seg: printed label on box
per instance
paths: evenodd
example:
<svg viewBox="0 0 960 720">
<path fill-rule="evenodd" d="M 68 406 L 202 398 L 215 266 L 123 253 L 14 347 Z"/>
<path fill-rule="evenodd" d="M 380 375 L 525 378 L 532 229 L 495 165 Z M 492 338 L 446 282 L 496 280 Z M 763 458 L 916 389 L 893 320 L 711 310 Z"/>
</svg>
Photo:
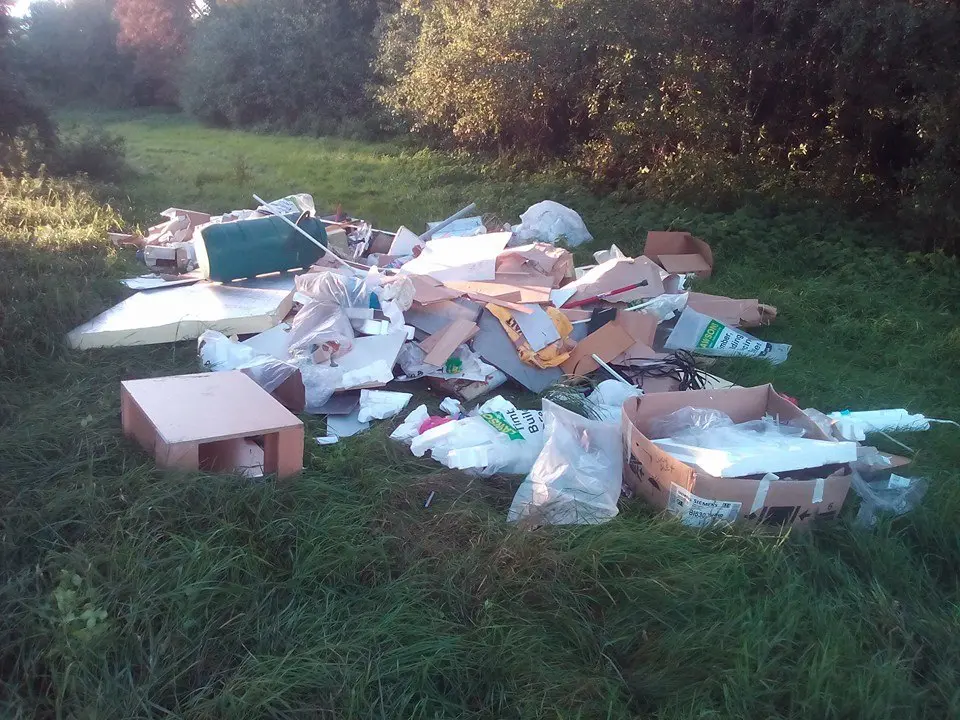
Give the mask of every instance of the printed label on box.
<svg viewBox="0 0 960 720">
<path fill-rule="evenodd" d="M 697 496 L 676 484 L 672 482 L 667 508 L 669 513 L 681 519 L 683 524 L 692 527 L 706 527 L 716 522 L 731 523 L 735 521 L 743 503 L 708 499 Z"/>
</svg>

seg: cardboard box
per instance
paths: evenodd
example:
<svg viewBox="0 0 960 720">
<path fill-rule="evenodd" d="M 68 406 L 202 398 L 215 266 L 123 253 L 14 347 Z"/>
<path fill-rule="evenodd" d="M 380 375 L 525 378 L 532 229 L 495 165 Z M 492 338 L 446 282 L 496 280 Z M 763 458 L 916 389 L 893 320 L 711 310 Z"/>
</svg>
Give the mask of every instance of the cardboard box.
<svg viewBox="0 0 960 720">
<path fill-rule="evenodd" d="M 835 517 L 843 505 L 850 486 L 849 468 L 845 465 L 829 465 L 793 473 L 781 473 L 778 481 L 759 477 L 717 478 L 698 471 L 664 452 L 647 437 L 652 421 L 687 406 L 717 409 L 726 413 L 737 423 L 762 418 L 766 413 L 778 417 L 781 422 L 794 421 L 807 430 L 807 437 L 823 440 L 829 439 L 801 410 L 781 396 L 769 384 L 751 388 L 658 393 L 628 399 L 624 405 L 622 417 L 625 456 L 624 480 L 638 496 L 678 517 L 688 526 L 703 527 L 718 522 L 741 521 L 771 525 L 805 527 L 815 517 Z"/>
<path fill-rule="evenodd" d="M 643 254 L 672 274 L 682 274 L 691 273 L 703 278 L 708 278 L 712 275 L 713 261 L 712 250 L 706 242 L 685 232 L 674 232 L 652 231 L 648 234 Z"/>
</svg>

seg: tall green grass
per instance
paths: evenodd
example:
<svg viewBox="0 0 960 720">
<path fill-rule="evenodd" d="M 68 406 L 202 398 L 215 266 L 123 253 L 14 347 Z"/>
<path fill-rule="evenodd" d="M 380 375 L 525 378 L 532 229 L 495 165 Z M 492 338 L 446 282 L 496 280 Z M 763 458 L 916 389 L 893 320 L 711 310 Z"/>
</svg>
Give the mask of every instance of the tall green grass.
<svg viewBox="0 0 960 720">
<path fill-rule="evenodd" d="M 14 718 L 226 717 L 235 718 L 348 717 L 943 718 L 960 716 L 960 532 L 960 444 L 950 427 L 900 438 L 919 451 L 913 472 L 929 476 L 932 488 L 922 508 L 867 532 L 853 526 L 854 500 L 838 522 L 785 538 L 730 528 L 697 533 L 657 516 L 639 502 L 623 502 L 620 517 L 602 527 L 518 531 L 503 522 L 518 478 L 472 479 L 416 458 L 387 438 L 392 422 L 329 448 L 307 444 L 304 475 L 287 485 L 223 476 L 163 474 L 119 432 L 119 380 L 196 370 L 192 344 L 78 352 L 63 349 L 62 333 L 118 298 L 123 262 L 102 235 L 120 221 L 89 187 L 60 181 L 6 181 L 0 201 L 0 299 L 3 305 L 2 441 L 0 445 L 0 716 Z M 723 365 L 722 374 L 741 383 L 773 381 L 779 389 L 821 409 L 904 405 L 932 416 L 960 417 L 957 265 L 943 258 L 905 258 L 885 249 L 883 234 L 815 212 L 769 216 L 756 209 L 711 216 L 691 208 L 632 205 L 591 195 L 553 176 L 514 179 L 457 160 L 393 147 L 207 130 L 169 116 L 97 116 L 96 122 L 124 135 L 135 172 L 115 202 L 128 222 L 146 222 L 170 204 L 217 211 L 246 205 L 248 190 L 272 196 L 302 189 L 388 226 L 437 218 L 470 200 L 507 215 L 549 196 L 581 210 L 600 247 L 614 242 L 635 253 L 650 227 L 689 227 L 712 242 L 718 259 L 712 291 L 762 298 L 781 308 L 777 324 L 761 333 L 795 345 L 790 361 L 775 369 L 746 362 Z M 229 173 L 240 152 L 252 179 L 244 189 Z M 323 434 L 322 421 L 308 419 L 307 436 Z"/>
</svg>

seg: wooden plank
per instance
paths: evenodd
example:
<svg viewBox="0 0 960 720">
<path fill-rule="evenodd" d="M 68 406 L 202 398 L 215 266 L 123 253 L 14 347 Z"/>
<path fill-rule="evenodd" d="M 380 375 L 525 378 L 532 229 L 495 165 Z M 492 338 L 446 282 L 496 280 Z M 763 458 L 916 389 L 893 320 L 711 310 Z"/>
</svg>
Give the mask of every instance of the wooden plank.
<svg viewBox="0 0 960 720">
<path fill-rule="evenodd" d="M 492 282 L 472 281 L 448 281 L 444 283 L 447 287 L 461 292 L 466 294 L 479 293 L 485 295 L 502 299 L 508 301 L 520 301 L 520 290 L 516 287 L 512 285 Z"/>
<path fill-rule="evenodd" d="M 533 311 L 524 305 L 477 293 L 471 293 L 467 296 L 475 301 L 498 305 L 520 313 L 529 314 Z"/>
<path fill-rule="evenodd" d="M 465 320 L 456 320 L 442 331 L 432 350 L 424 357 L 424 362 L 433 366 L 442 367 L 450 356 L 457 348 L 477 331 L 478 327 L 476 323 Z"/>
</svg>

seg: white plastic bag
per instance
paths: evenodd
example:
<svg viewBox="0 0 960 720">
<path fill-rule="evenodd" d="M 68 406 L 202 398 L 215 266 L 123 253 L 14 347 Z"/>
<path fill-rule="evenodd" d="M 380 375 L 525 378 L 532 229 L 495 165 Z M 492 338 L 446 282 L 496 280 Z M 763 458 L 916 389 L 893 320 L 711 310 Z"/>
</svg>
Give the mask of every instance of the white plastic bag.
<svg viewBox="0 0 960 720">
<path fill-rule="evenodd" d="M 343 373 L 339 368 L 316 364 L 308 357 L 295 358 L 294 362 L 300 370 L 305 389 L 305 412 L 312 414 L 318 414 L 318 410 L 329 400 L 342 383 Z"/>
<path fill-rule="evenodd" d="M 776 344 L 760 340 L 742 331 L 729 327 L 715 319 L 687 307 L 683 311 L 675 327 L 665 343 L 666 348 L 674 350 L 681 349 L 695 352 L 704 355 L 722 357 L 752 357 L 764 359 L 773 364 L 780 364 L 787 359 L 791 346 L 787 344 Z"/>
<path fill-rule="evenodd" d="M 537 524 L 600 524 L 616 516 L 622 480 L 622 456 L 620 427 L 618 423 L 589 420 L 544 399 L 545 443 L 531 470 L 517 491 L 507 517 L 508 521 L 514 522 L 527 519 Z"/>
<path fill-rule="evenodd" d="M 478 413 L 459 420 L 451 421 L 430 429 L 413 439 L 410 450 L 419 458 L 428 451 L 435 460 L 448 467 L 473 471 L 483 477 L 499 473 L 524 474 L 530 470 L 543 445 L 543 413 L 535 410 L 520 410 L 498 395 L 477 409 Z"/>
<path fill-rule="evenodd" d="M 556 202 L 547 200 L 537 203 L 526 210 L 521 216 L 521 224 L 515 227 L 514 231 L 520 244 L 539 241 L 554 244 L 562 237 L 571 248 L 593 239 L 579 214 L 573 210 Z"/>
<path fill-rule="evenodd" d="M 390 438 L 408 444 L 419 435 L 419 427 L 429 418 L 429 414 L 426 405 L 420 405 L 410 412 L 401 424 L 391 433 Z"/>
<path fill-rule="evenodd" d="M 627 384 L 618 380 L 604 380 L 598 384 L 594 390 L 587 396 L 586 400 L 593 405 L 601 420 L 619 423 L 622 415 L 622 406 L 628 398 L 641 396 L 644 392 L 639 388 Z"/>
</svg>

